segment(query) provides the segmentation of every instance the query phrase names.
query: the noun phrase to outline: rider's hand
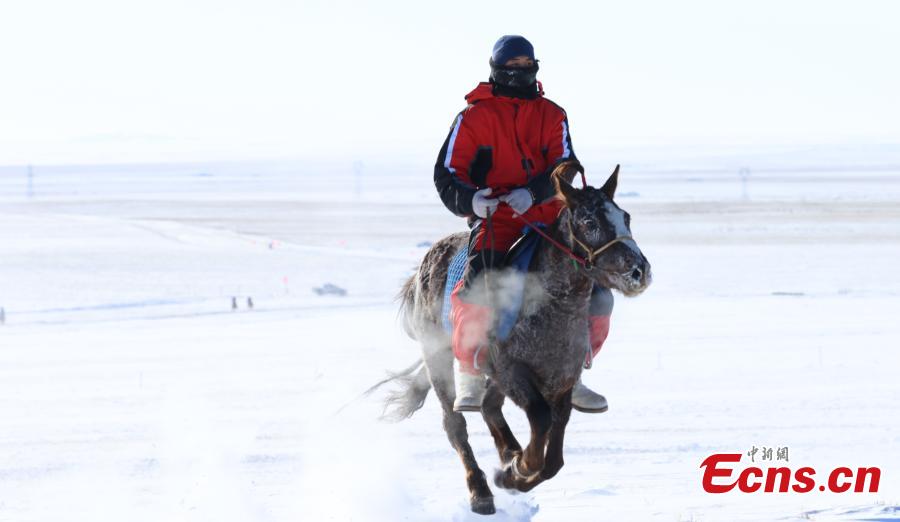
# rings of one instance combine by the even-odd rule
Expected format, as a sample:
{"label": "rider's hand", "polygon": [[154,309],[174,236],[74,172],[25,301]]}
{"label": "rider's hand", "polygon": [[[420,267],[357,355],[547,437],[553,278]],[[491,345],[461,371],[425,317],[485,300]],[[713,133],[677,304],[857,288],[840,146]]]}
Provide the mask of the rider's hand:
{"label": "rider's hand", "polygon": [[485,188],[476,192],[472,200],[472,207],[475,215],[481,218],[486,218],[489,209],[492,214],[500,203],[499,199],[486,197],[491,194],[492,190],[491,188]]}
{"label": "rider's hand", "polygon": [[500,200],[508,204],[513,210],[517,214],[521,215],[528,211],[534,203],[534,199],[530,191],[524,188],[517,188],[505,195],[499,197]]}

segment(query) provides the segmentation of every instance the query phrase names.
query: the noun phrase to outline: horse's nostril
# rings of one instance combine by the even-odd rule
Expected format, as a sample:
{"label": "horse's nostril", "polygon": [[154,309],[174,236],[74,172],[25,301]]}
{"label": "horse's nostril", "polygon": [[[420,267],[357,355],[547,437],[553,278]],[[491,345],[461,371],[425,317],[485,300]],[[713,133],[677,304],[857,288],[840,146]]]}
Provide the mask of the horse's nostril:
{"label": "horse's nostril", "polygon": [[640,268],[634,268],[631,274],[632,279],[636,281],[640,281],[642,277],[643,274]]}

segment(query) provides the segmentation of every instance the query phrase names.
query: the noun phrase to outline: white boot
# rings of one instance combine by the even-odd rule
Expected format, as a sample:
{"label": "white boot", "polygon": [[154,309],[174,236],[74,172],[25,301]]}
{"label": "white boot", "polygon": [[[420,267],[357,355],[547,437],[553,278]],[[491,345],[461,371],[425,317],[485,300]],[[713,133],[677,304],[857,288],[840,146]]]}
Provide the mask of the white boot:
{"label": "white boot", "polygon": [[583,384],[580,378],[572,389],[572,398],[571,400],[573,408],[580,412],[589,413],[601,413],[608,410],[608,403],[604,396],[593,391]]}
{"label": "white boot", "polygon": [[484,377],[480,374],[476,375],[460,371],[459,365],[458,361],[454,360],[454,375],[456,396],[453,408],[455,412],[474,412],[481,411],[482,402],[485,394],[486,384]]}

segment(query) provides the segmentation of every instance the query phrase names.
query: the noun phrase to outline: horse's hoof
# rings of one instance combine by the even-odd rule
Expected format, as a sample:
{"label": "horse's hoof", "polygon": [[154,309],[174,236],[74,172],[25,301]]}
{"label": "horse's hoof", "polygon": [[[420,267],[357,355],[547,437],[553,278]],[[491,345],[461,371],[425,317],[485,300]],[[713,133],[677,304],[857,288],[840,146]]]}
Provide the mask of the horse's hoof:
{"label": "horse's hoof", "polygon": [[508,464],[502,468],[495,470],[494,477],[494,483],[497,487],[509,490],[515,489],[512,479],[510,470]]}
{"label": "horse's hoof", "polygon": [[490,515],[495,513],[496,511],[494,504],[493,497],[482,497],[480,498],[473,498],[471,501],[471,509],[474,513],[484,515]]}

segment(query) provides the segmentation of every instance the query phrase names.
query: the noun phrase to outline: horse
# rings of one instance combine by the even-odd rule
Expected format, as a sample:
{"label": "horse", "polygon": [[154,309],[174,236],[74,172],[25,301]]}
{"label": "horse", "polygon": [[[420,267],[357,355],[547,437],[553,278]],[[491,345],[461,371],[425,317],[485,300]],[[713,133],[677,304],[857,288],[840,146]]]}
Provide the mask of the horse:
{"label": "horse", "polygon": [[[541,232],[546,239],[537,248],[526,281],[525,299],[516,323],[504,342],[490,336],[485,372],[487,385],[481,413],[496,446],[501,464],[493,479],[498,487],[526,492],[556,475],[563,466],[563,439],[571,411],[571,389],[580,376],[588,344],[588,307],[592,286],[596,283],[631,297],[642,293],[652,281],[650,265],[630,233],[630,216],[614,202],[619,166],[600,189],[585,184],[581,190],[570,185],[577,171],[584,175],[584,168],[575,160],[560,164],[550,174],[563,205],[556,221]],[[493,494],[469,444],[465,417],[452,409],[455,397],[450,334],[442,326],[443,297],[449,262],[468,242],[467,233],[457,233],[441,239],[428,250],[415,274],[406,281],[398,297],[403,327],[408,335],[422,345],[422,358],[410,367],[391,376],[369,389],[393,381],[402,385],[386,398],[383,418],[396,421],[409,417],[423,405],[429,389],[433,388],[443,409],[443,428],[465,467],[471,510],[479,514],[494,514]],[[531,430],[529,444],[523,449],[506,422],[501,409],[506,397],[525,411]],[[492,277],[492,291],[498,292],[502,277]]]}

